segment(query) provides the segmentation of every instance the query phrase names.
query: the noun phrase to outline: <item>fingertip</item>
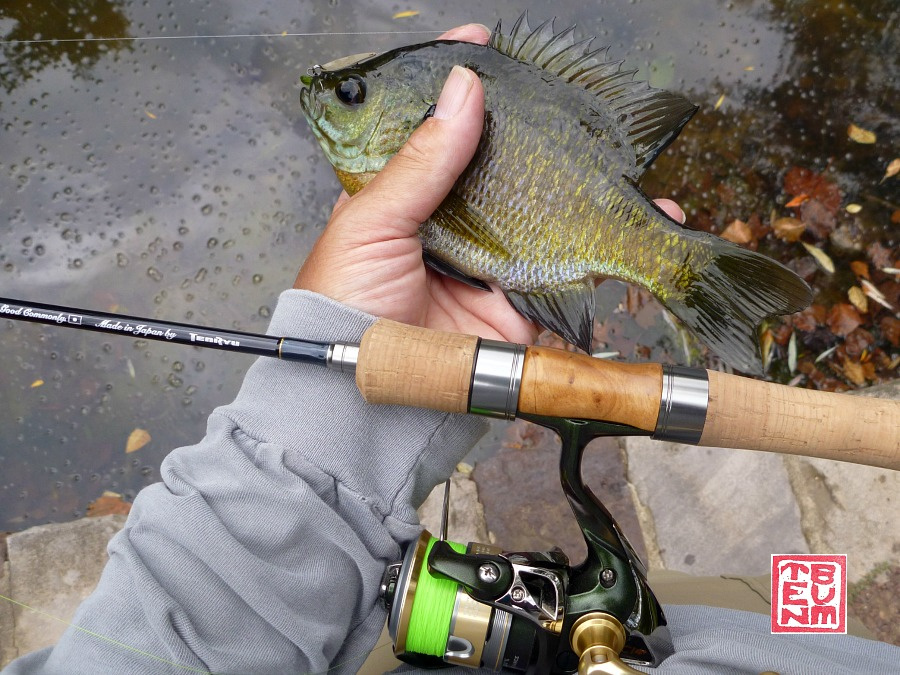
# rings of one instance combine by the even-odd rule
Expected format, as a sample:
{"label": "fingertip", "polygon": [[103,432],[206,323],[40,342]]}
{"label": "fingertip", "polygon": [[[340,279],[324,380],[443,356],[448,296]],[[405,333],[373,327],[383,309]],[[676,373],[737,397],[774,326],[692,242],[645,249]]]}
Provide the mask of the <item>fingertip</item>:
{"label": "fingertip", "polygon": [[686,215],[677,203],[669,199],[656,199],[655,202],[665,213],[676,221],[682,224],[686,223]]}
{"label": "fingertip", "polygon": [[443,40],[455,40],[475,43],[484,45],[488,42],[491,32],[486,26],[477,23],[473,23],[454,28],[442,34],[438,39]]}

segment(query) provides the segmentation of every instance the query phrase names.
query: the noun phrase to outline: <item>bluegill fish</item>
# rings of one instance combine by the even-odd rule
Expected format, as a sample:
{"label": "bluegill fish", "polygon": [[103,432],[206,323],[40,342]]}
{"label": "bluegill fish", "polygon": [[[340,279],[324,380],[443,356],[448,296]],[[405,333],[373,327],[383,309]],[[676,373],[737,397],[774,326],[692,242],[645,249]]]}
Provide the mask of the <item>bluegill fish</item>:
{"label": "bluegill fish", "polygon": [[727,363],[745,372],[762,373],[757,327],[765,317],[799,311],[811,302],[811,290],[799,277],[781,264],[710,234],[685,229],[660,210],[638,187],[639,177],[695,113],[696,107],[680,96],[633,81],[633,73],[590,46],[591,40],[576,42],[572,28],[556,33],[550,21],[532,31],[523,15],[507,35],[497,26],[486,46],[454,41],[434,41],[315,67],[302,79],[301,106],[315,135],[346,190],[353,194],[378,172],[425,119],[453,65],[464,65],[479,75],[485,91],[485,125],[477,153],[444,202],[419,231],[426,262],[439,271],[488,290],[487,282],[496,282],[519,313],[590,352],[594,314],[594,285],[607,277],[644,286]]}

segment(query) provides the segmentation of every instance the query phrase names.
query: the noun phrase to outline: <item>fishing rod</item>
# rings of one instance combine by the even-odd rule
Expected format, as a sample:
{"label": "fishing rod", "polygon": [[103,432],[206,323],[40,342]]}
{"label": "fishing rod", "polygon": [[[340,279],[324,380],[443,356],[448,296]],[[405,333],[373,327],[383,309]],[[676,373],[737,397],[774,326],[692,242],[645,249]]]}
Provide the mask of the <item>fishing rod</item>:
{"label": "fishing rod", "polygon": [[654,438],[693,444],[786,452],[900,469],[900,403],[792,388],[713,371],[669,365],[616,363],[553,348],[529,346],[415,327],[378,319],[356,344],[271,336],[0,298],[0,317],[283,359],[355,374],[357,387],[368,403],[408,405],[450,412],[525,419],[556,431],[561,441],[559,474],[563,492],[581,530],[587,550],[585,561],[573,566],[560,548],[543,551],[508,551],[489,543],[448,541],[446,528],[449,493],[445,493],[443,523],[438,539],[425,529],[399,560],[386,566],[379,593],[397,658],[419,667],[454,665],[530,675],[594,675],[598,673],[639,673],[627,664],[655,667],[675,652],[665,615],[647,580],[646,569],[616,521],[581,478],[581,463],[587,443],[600,436],[650,435]]}
{"label": "fishing rod", "polygon": [[900,402],[795,388],[719,372],[673,365],[618,363],[549,347],[529,346],[416,327],[381,319],[365,332],[360,344],[312,341],[294,337],[278,337],[45,304],[0,298],[0,317],[296,361],[356,375],[356,384],[367,403],[403,405],[508,419],[524,415],[599,421],[621,425],[659,440],[703,446],[772,451],[900,469]]}

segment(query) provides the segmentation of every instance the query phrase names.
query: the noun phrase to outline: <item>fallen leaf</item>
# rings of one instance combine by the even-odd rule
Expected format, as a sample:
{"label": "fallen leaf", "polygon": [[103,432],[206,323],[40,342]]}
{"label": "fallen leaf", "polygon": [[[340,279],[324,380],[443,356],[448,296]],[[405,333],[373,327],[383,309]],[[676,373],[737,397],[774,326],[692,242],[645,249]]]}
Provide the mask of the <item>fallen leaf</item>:
{"label": "fallen leaf", "polygon": [[857,126],[857,125],[851,123],[848,127],[847,132],[849,138],[853,141],[862,144],[872,144],[876,142],[876,137],[875,133]]}
{"label": "fallen leaf", "polygon": [[37,379],[31,383],[30,387],[32,388],[36,388],[42,386],[45,382],[41,379]]}
{"label": "fallen leaf", "polygon": [[862,319],[857,311],[852,305],[844,303],[839,303],[834,306],[829,313],[827,320],[827,324],[829,328],[834,334],[842,337],[846,336],[862,324]]}
{"label": "fallen leaf", "polygon": [[900,319],[892,316],[884,316],[880,322],[880,326],[882,334],[891,344],[895,348],[900,346]]}
{"label": "fallen leaf", "polygon": [[889,303],[883,293],[882,293],[870,282],[864,279],[861,282],[862,288],[865,295],[884,307],[892,311],[894,310],[893,306]]}
{"label": "fallen leaf", "polygon": [[835,269],[834,263],[828,255],[821,249],[801,241],[801,243],[804,247],[823,269],[830,273],[834,273]]}
{"label": "fallen leaf", "polygon": [[157,116],[151,112],[145,110],[145,114],[151,119],[157,119]]}
{"label": "fallen leaf", "polygon": [[828,349],[827,349],[818,355],[814,362],[817,363],[823,360],[832,354],[837,350],[838,345],[836,345]]}
{"label": "fallen leaf", "polygon": [[809,195],[804,193],[796,196],[784,205],[789,208],[799,207],[801,204],[810,199]]}
{"label": "fallen leaf", "polygon": [[861,288],[857,286],[852,286],[847,293],[850,301],[859,311],[864,313],[868,312],[868,302],[865,294]]}
{"label": "fallen leaf", "polygon": [[858,386],[864,385],[866,381],[862,365],[857,362],[847,360],[843,365],[843,373],[845,377]]}
{"label": "fallen leaf", "polygon": [[792,332],[788,345],[788,365],[790,373],[795,373],[797,366],[797,355],[796,332]]}
{"label": "fallen leaf", "polygon": [[805,332],[812,332],[825,323],[827,316],[827,312],[824,306],[817,304],[813,304],[791,317],[794,327]]}
{"label": "fallen leaf", "polygon": [[127,453],[131,453],[136,451],[143,447],[151,441],[151,436],[145,429],[136,428],[130,434],[127,441],[125,451]]}
{"label": "fallen leaf", "polygon": [[721,106],[726,98],[725,94],[721,94],[714,106],[714,110],[718,110]]}
{"label": "fallen leaf", "polygon": [[805,224],[797,218],[789,217],[783,217],[775,220],[772,224],[775,235],[780,239],[790,242],[798,241],[800,237],[806,228]]}
{"label": "fallen leaf", "polygon": [[729,241],[739,244],[750,244],[754,239],[753,234],[749,226],[743,221],[736,219],[721,233],[721,237]]}
{"label": "fallen leaf", "polygon": [[755,67],[753,66],[746,66],[744,69],[744,71],[749,72],[751,72],[755,70]]}
{"label": "fallen leaf", "polygon": [[900,275],[900,268],[888,267],[884,267],[880,270],[886,273],[896,275]]}
{"label": "fallen leaf", "polygon": [[762,340],[761,351],[763,366],[763,370],[767,372],[771,359],[772,351],[774,344],[774,338],[771,330],[767,330],[763,333]]}
{"label": "fallen leaf", "polygon": [[421,12],[414,10],[409,10],[403,11],[397,13],[393,15],[392,19],[398,19],[409,18],[417,15]]}
{"label": "fallen leaf", "polygon": [[121,494],[105,490],[101,497],[87,505],[87,517],[96,517],[117,514],[127,515],[130,511],[132,505],[130,503],[123,501]]}
{"label": "fallen leaf", "polygon": [[883,177],[880,182],[883,182],[888,179],[900,173],[900,158],[896,158],[889,163],[885,173]]}
{"label": "fallen leaf", "polygon": [[822,203],[830,212],[836,212],[840,207],[842,199],[840,188],[834,183],[822,175],[801,167],[792,167],[784,177],[784,190],[788,195],[796,196],[804,194],[808,195],[810,201],[814,200]]}
{"label": "fallen leaf", "polygon": [[870,279],[869,269],[867,264],[863,261],[854,261],[850,263],[850,267],[856,276],[866,279]]}
{"label": "fallen leaf", "polygon": [[867,353],[867,349],[872,346],[875,341],[874,335],[862,327],[858,327],[845,338],[844,345],[844,350],[848,356],[864,360]]}
{"label": "fallen leaf", "polygon": [[862,209],[862,205],[854,203],[850,203],[844,208],[848,213],[853,214],[859,213]]}

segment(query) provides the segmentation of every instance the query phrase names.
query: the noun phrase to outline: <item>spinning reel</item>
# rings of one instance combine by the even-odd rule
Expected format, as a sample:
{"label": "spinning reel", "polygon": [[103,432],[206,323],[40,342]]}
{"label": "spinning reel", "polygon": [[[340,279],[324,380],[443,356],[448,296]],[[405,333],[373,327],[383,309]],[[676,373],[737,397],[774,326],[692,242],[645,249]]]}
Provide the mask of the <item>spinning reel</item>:
{"label": "spinning reel", "polygon": [[388,628],[397,658],[422,668],[440,668],[452,665],[531,674],[638,673],[625,662],[655,667],[674,651],[663,612],[646,580],[646,570],[610,513],[581,481],[580,468],[585,446],[596,437],[642,433],[631,427],[607,423],[522,415],[520,417],[554,430],[561,438],[560,482],[587,544],[587,558],[574,567],[558,547],[545,552],[506,552],[495,546],[472,542],[467,545],[446,541],[447,494],[441,536],[437,540],[426,530],[407,550],[402,561],[389,565],[382,581],[381,598],[389,613]]}

